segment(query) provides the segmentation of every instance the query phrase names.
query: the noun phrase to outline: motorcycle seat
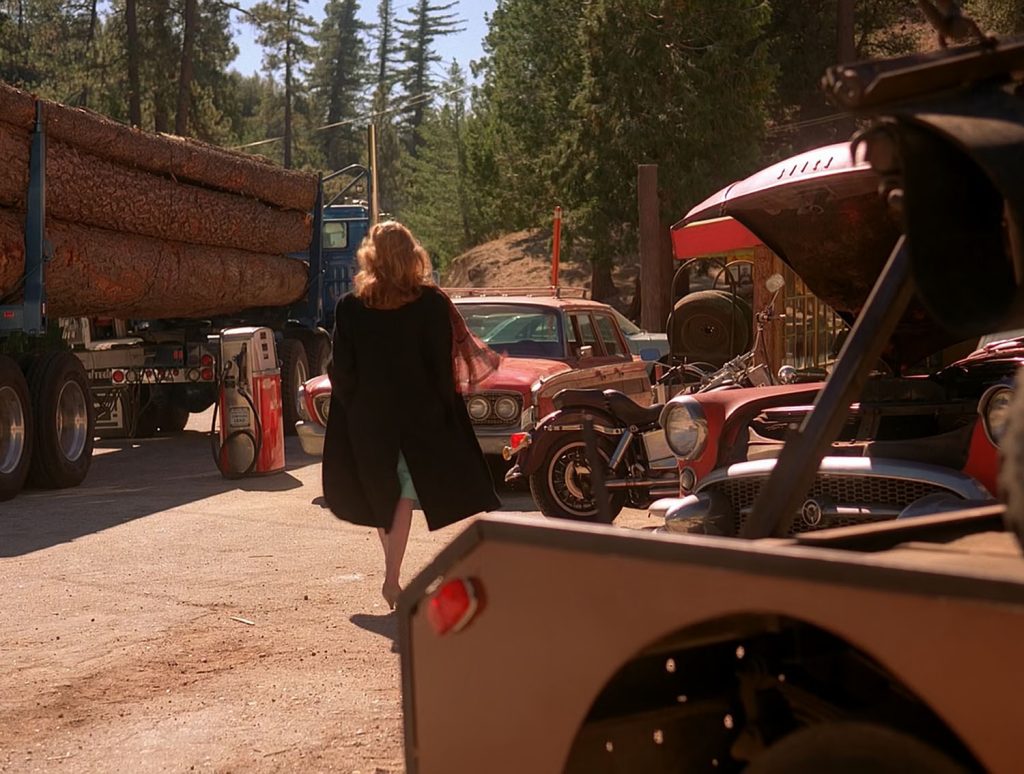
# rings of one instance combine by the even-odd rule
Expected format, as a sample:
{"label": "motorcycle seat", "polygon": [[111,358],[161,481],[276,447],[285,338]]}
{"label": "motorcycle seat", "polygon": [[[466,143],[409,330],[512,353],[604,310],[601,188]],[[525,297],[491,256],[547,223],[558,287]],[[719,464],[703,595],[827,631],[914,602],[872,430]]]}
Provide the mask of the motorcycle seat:
{"label": "motorcycle seat", "polygon": [[638,426],[657,423],[665,404],[657,404],[647,407],[638,404],[622,392],[614,390],[606,390],[604,393],[611,413],[628,425]]}
{"label": "motorcycle seat", "polygon": [[580,389],[565,389],[558,392],[552,400],[556,409],[561,410],[572,408],[590,408],[607,412],[627,425],[644,425],[657,423],[664,404],[647,407],[639,405],[623,393],[616,390]]}

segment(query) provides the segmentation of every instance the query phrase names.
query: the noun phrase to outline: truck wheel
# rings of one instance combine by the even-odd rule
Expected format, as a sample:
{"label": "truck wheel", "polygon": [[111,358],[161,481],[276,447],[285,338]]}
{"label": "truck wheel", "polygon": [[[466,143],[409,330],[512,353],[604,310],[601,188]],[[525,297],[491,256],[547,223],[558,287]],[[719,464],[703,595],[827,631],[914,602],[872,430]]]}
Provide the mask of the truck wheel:
{"label": "truck wheel", "polygon": [[47,488],[65,488],[79,485],[85,478],[89,470],[94,441],[95,415],[87,375],[81,361],[70,352],[52,352],[41,356],[33,364],[29,372],[28,383],[33,399],[33,414],[35,418],[35,437],[29,479],[32,484]]}
{"label": "truck wheel", "polygon": [[279,359],[281,366],[281,390],[282,394],[284,430],[286,435],[295,435],[295,423],[300,419],[298,389],[309,377],[309,367],[306,352],[302,342],[296,339],[285,339],[280,343],[279,352]]}
{"label": "truck wheel", "polygon": [[689,293],[675,303],[670,320],[669,331],[670,349],[674,356],[691,360],[703,360],[720,365],[730,358],[747,351],[752,333],[752,321],[748,306],[740,299],[736,299],[736,303],[726,294],[712,290]]}
{"label": "truck wheel", "polygon": [[[590,467],[587,460],[585,443],[581,432],[567,433],[557,440],[549,450],[542,464],[529,478],[531,494],[541,512],[548,517],[594,522],[598,521],[598,511],[596,501],[590,489]],[[625,492],[609,492],[610,517],[614,519],[624,507]],[[614,450],[606,439],[598,437],[599,453],[606,462]]]}
{"label": "truck wheel", "polygon": [[310,377],[327,373],[327,369],[332,356],[332,351],[331,342],[323,336],[315,336],[307,342],[307,356],[310,369]]}
{"label": "truck wheel", "polygon": [[159,429],[161,433],[168,434],[174,434],[182,432],[185,428],[190,417],[190,413],[187,407],[172,398],[163,408],[160,412],[159,423]]}
{"label": "truck wheel", "polygon": [[858,722],[830,722],[803,728],[784,738],[755,758],[745,770],[749,774],[780,774],[792,772],[826,771],[835,774],[859,774],[870,771],[874,774],[902,774],[906,772],[928,772],[932,774],[950,774],[966,772],[967,768],[913,736],[878,725]]}
{"label": "truck wheel", "polygon": [[13,498],[24,486],[30,467],[33,437],[33,428],[30,396],[28,386],[20,368],[12,359],[0,355],[0,502]]}
{"label": "truck wheel", "polygon": [[144,439],[153,437],[157,432],[160,425],[160,420],[162,413],[162,408],[149,387],[143,387],[133,394],[134,398],[132,412],[134,416],[134,430],[131,434],[132,438]]}
{"label": "truck wheel", "polygon": [[1002,459],[999,477],[999,485],[1006,504],[1005,520],[1008,528],[1016,534],[1019,543],[1024,547],[1024,369],[1017,376],[1015,394],[1010,406],[1010,419],[1000,445],[1000,450]]}

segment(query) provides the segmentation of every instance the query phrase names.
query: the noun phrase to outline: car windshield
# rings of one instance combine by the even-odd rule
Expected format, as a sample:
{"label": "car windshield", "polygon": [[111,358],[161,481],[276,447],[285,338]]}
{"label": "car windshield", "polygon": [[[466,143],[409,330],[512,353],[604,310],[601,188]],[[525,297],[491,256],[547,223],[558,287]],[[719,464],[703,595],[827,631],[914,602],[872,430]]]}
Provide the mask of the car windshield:
{"label": "car windshield", "polygon": [[556,311],[537,307],[509,304],[464,303],[457,305],[471,330],[494,350],[511,357],[561,358],[565,356],[561,333],[560,316]]}
{"label": "car windshield", "polygon": [[642,329],[634,323],[628,318],[617,310],[613,308],[612,310],[624,335],[628,336],[632,336],[644,333],[643,329]]}

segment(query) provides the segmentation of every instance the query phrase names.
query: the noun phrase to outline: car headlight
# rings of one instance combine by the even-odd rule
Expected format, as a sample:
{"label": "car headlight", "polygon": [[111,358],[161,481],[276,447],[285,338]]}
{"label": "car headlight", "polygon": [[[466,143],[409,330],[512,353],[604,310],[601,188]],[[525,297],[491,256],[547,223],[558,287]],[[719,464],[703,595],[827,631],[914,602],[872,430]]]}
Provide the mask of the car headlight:
{"label": "car headlight", "polygon": [[685,459],[693,459],[701,453],[706,445],[708,434],[708,424],[702,408],[699,403],[689,396],[678,396],[667,403],[661,415],[660,421],[670,448],[676,456]]}
{"label": "car headlight", "polygon": [[994,446],[999,446],[1004,435],[1010,419],[1011,412],[1010,405],[1014,396],[1013,388],[1003,385],[997,385],[988,389],[979,403],[979,412],[982,417],[984,429],[989,439]]}
{"label": "car headlight", "polygon": [[485,419],[489,416],[491,409],[489,401],[481,397],[472,397],[467,403],[467,411],[472,421],[481,421]]}
{"label": "car headlight", "polygon": [[507,422],[511,422],[516,419],[519,414],[519,404],[514,398],[508,397],[501,397],[496,400],[494,406],[495,415],[501,420]]}
{"label": "car headlight", "polygon": [[319,395],[314,398],[314,408],[322,424],[326,426],[329,414],[331,395]]}

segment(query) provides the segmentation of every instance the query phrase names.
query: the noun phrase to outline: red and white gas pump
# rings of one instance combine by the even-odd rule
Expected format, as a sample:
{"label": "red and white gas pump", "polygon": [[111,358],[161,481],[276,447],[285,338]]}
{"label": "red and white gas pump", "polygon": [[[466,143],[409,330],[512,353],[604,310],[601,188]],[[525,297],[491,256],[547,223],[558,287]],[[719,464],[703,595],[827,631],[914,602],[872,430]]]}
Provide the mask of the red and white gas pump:
{"label": "red and white gas pump", "polygon": [[214,415],[215,458],[219,469],[226,478],[238,478],[253,475],[264,475],[283,471],[285,467],[283,411],[280,374],[273,331],[265,327],[242,327],[222,331],[220,337],[220,368],[218,386],[218,398]]}

